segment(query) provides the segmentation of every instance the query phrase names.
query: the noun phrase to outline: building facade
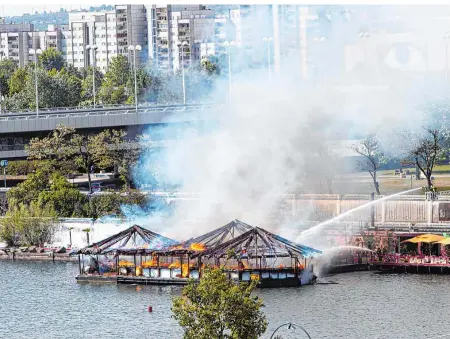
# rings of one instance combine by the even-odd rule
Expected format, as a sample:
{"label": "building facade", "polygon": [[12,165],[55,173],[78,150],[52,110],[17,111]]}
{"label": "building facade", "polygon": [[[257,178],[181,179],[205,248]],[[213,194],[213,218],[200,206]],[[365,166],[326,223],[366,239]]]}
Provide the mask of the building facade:
{"label": "building facade", "polygon": [[206,42],[214,35],[214,26],[215,18],[214,11],[209,9],[201,5],[152,5],[149,11],[149,22],[151,22],[149,33],[151,37],[151,49],[150,54],[156,66],[165,70],[177,70],[181,68],[183,59],[185,67],[189,67],[201,61],[201,43]]}
{"label": "building facade", "polygon": [[147,31],[148,27],[146,6],[142,5],[116,5],[114,10],[102,12],[82,12],[69,14],[69,30],[65,32],[65,38],[66,42],[62,52],[66,57],[66,61],[78,68],[94,66],[105,73],[113,56],[122,55],[133,61],[134,57],[133,52],[129,51],[128,47],[133,46],[140,45],[142,49],[136,53],[136,63],[139,64],[147,60],[148,56],[148,40]]}

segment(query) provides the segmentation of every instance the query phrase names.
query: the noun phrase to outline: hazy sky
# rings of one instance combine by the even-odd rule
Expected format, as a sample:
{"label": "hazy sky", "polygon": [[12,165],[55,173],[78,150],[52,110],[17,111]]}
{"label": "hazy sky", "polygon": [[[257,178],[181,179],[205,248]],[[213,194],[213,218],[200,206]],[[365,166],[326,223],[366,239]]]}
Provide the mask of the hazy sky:
{"label": "hazy sky", "polygon": [[[30,4],[32,3],[26,4],[1,4],[0,9],[0,16],[10,16],[21,15],[25,13],[33,13],[36,11],[40,12],[44,11],[59,11],[60,8],[64,8],[68,10],[75,9],[80,9],[80,4],[76,5],[64,4],[62,1],[61,4],[49,4],[45,5],[39,4]],[[89,7],[89,6],[83,3],[82,8]]]}

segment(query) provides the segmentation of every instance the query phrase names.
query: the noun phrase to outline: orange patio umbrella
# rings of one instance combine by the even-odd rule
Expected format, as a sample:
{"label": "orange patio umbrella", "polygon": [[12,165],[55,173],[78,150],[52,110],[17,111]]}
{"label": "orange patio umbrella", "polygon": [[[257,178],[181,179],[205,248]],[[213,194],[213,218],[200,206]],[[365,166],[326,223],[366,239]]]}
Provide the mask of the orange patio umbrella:
{"label": "orange patio umbrella", "polygon": [[450,238],[445,238],[436,242],[434,243],[439,244],[446,245],[450,245]]}
{"label": "orange patio umbrella", "polygon": [[406,242],[415,243],[433,243],[441,241],[447,238],[443,237],[445,236],[434,234],[424,234],[420,235],[404,241],[402,243]]}

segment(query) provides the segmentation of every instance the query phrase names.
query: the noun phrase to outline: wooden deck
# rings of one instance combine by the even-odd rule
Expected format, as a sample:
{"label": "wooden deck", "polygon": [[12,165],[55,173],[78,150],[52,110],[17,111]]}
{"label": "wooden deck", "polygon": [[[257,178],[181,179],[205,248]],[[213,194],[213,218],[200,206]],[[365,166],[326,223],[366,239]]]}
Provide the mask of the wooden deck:
{"label": "wooden deck", "polygon": [[[139,276],[113,276],[91,275],[77,275],[76,278],[77,282],[82,283],[107,283],[126,284],[149,285],[178,285],[185,286],[188,282],[188,278],[158,278]],[[296,278],[288,278],[286,279],[262,279],[258,285],[259,288],[269,288],[292,287],[300,287],[300,280]]]}
{"label": "wooden deck", "polygon": [[384,262],[374,262],[370,265],[375,268],[383,272],[401,273],[420,274],[450,274],[450,264],[439,264],[417,263],[406,263]]}

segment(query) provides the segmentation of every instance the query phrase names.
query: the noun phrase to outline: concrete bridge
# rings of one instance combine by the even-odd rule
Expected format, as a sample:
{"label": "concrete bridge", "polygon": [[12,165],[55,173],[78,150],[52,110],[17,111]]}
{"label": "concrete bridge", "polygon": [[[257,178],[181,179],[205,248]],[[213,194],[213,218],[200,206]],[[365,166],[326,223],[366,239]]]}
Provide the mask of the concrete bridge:
{"label": "concrete bridge", "polygon": [[118,106],[84,109],[76,108],[40,111],[38,115],[34,112],[8,113],[0,116],[0,159],[26,158],[24,147],[32,137],[45,135],[56,128],[59,124],[63,124],[74,127],[82,133],[110,128],[125,128],[132,131],[131,135],[135,134],[149,125],[194,122],[208,120],[213,120],[218,117],[217,113],[224,108],[223,104],[198,103],[200,104],[174,105],[148,105],[140,106],[137,110],[130,106]]}
{"label": "concrete bridge", "polygon": [[196,121],[211,117],[211,112],[217,109],[223,108],[223,104],[190,104],[188,105],[160,105],[142,106],[137,109],[127,106],[105,108],[44,111],[38,115],[34,112],[15,113],[5,114],[0,116],[0,136],[21,133],[29,133],[47,131],[51,131],[59,124],[65,124],[80,129],[93,129],[152,124],[191,121]]}

